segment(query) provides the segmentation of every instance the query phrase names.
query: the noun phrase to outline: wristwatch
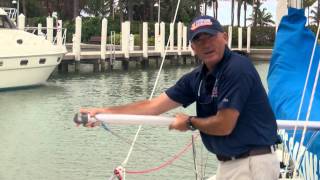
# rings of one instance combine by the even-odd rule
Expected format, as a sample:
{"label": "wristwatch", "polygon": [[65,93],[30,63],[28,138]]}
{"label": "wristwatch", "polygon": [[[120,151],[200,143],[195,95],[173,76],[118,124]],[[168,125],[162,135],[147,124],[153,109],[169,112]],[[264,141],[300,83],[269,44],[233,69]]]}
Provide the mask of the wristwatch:
{"label": "wristwatch", "polygon": [[189,116],[187,120],[187,126],[189,130],[193,131],[197,129],[192,123],[192,118],[193,120],[194,116]]}

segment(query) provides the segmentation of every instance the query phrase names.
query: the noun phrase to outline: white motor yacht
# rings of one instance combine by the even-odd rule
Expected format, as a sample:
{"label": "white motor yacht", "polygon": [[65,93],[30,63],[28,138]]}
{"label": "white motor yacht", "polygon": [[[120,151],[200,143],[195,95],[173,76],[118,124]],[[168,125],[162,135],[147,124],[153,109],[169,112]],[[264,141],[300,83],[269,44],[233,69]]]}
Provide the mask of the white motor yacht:
{"label": "white motor yacht", "polygon": [[45,83],[58,64],[60,63],[64,55],[67,51],[64,45],[56,45],[42,37],[22,30],[17,29],[15,25],[4,10],[0,8],[0,89],[12,88],[39,85]]}

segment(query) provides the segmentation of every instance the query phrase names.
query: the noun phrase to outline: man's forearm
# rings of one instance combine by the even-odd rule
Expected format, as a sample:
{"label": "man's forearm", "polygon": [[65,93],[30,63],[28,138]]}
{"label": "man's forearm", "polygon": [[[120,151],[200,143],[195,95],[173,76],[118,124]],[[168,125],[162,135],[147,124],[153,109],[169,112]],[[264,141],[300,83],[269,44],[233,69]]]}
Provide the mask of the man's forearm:
{"label": "man's forearm", "polygon": [[236,110],[230,109],[226,109],[218,112],[217,115],[208,117],[206,118],[193,118],[192,120],[192,124],[198,129],[202,132],[211,135],[221,136],[225,136],[231,134],[237,122],[237,121],[239,114]]}
{"label": "man's forearm", "polygon": [[220,136],[224,136],[229,134],[229,130],[228,132],[221,122],[221,120],[217,119],[217,116],[210,116],[212,117],[204,118],[193,118],[192,120],[192,124],[198,129],[202,132],[206,134]]}

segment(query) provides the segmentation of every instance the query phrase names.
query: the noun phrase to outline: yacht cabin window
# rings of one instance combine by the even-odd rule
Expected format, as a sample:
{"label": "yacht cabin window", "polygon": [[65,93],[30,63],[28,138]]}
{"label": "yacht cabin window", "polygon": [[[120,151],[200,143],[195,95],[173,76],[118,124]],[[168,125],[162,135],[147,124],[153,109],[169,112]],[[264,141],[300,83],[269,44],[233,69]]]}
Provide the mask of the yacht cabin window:
{"label": "yacht cabin window", "polygon": [[0,28],[10,29],[14,29],[15,27],[15,26],[8,17],[4,15],[0,15]]}

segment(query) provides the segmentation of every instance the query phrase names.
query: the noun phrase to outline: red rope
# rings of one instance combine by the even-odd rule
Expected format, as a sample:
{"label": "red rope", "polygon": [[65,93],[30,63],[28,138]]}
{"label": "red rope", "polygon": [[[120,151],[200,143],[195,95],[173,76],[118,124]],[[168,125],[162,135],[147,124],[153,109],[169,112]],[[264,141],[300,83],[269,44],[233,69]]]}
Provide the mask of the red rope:
{"label": "red rope", "polygon": [[[160,165],[160,166],[144,170],[137,171],[139,170],[134,171],[130,171],[126,170],[125,172],[129,174],[145,174],[160,170],[161,169],[162,169],[171,164],[187,151],[192,145],[192,143],[191,141],[188,145],[177,154],[172,157],[172,158]],[[196,138],[199,136],[197,135],[195,138]]]}

